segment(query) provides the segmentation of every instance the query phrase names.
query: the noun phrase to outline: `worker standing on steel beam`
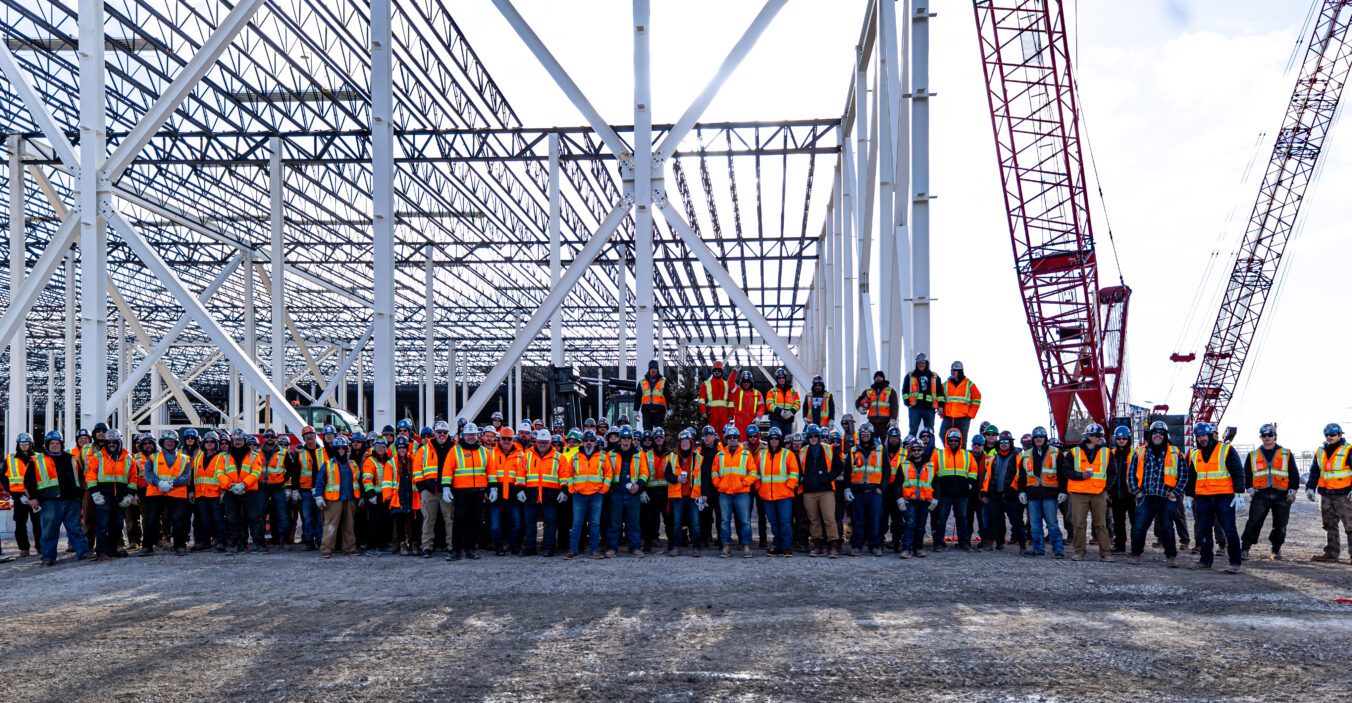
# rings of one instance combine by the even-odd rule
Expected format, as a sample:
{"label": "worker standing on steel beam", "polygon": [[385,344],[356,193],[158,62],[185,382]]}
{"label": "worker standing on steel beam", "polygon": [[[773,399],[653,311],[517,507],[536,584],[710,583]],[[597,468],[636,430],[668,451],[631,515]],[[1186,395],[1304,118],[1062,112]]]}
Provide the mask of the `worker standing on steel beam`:
{"label": "worker standing on steel beam", "polygon": [[710,378],[705,380],[700,387],[698,398],[698,409],[701,421],[710,426],[720,428],[726,425],[731,419],[731,405],[730,398],[732,391],[732,384],[724,377],[725,371],[722,361],[715,361]]}
{"label": "worker standing on steel beam", "polygon": [[87,482],[91,501],[97,513],[95,550],[99,561],[106,561],[118,555],[119,538],[122,528],[122,512],[131,502],[136,485],[135,465],[129,453],[122,448],[120,433],[111,429],[105,436],[104,446],[96,453],[88,454],[86,458],[90,478]]}
{"label": "worker standing on steel beam", "polygon": [[802,412],[805,424],[815,424],[821,427],[829,426],[836,415],[836,410],[832,394],[826,390],[823,377],[819,375],[813,377],[809,394],[802,406]]}
{"label": "worker standing on steel beam", "polygon": [[1107,526],[1108,499],[1107,492],[1107,477],[1109,453],[1103,446],[1104,430],[1101,425],[1094,423],[1086,427],[1081,444],[1062,454],[1059,478],[1065,483],[1071,508],[1073,531],[1073,560],[1083,560],[1087,554],[1088,528],[1092,528],[1101,561],[1114,561]]}
{"label": "worker standing on steel beam", "polygon": [[226,533],[224,520],[221,509],[221,487],[215,478],[217,471],[222,469],[226,456],[218,450],[220,442],[215,431],[207,431],[202,438],[202,450],[193,458],[193,484],[189,494],[195,511],[198,515],[198,530],[194,535],[194,550],[201,551],[214,548],[215,552],[224,552]]}
{"label": "worker standing on steel beam", "polygon": [[1135,499],[1131,494],[1127,476],[1134,466],[1134,454],[1131,429],[1125,426],[1119,426],[1113,430],[1113,438],[1108,461],[1107,478],[1107,491],[1110,511],[1112,516],[1111,524],[1113,544],[1112,553],[1125,553],[1130,530],[1135,520],[1136,504]]}
{"label": "worker standing on steel beam", "polygon": [[664,426],[667,409],[667,399],[665,391],[665,381],[660,372],[658,362],[654,360],[649,360],[646,374],[640,381],[638,391],[635,397],[635,409],[640,415],[643,428],[648,431]]}
{"label": "worker standing on steel beam", "polygon": [[454,511],[449,494],[441,490],[442,478],[450,475],[447,472],[451,452],[454,446],[450,436],[450,425],[446,420],[435,422],[432,441],[424,443],[414,455],[414,479],[420,493],[422,514],[421,553],[422,558],[430,558],[435,541],[437,522],[439,517],[443,522],[449,541]]}
{"label": "worker standing on steel beam", "polygon": [[765,399],[761,392],[753,387],[753,377],[750,370],[743,370],[740,375],[737,387],[730,392],[729,398],[732,414],[732,421],[741,433],[746,433],[749,427],[755,424],[757,418],[765,413]]}
{"label": "worker standing on steel beam", "polygon": [[192,481],[192,469],[190,460],[178,450],[179,436],[174,430],[164,430],[159,443],[160,449],[146,465],[146,540],[138,555],[148,556],[154,553],[154,547],[160,540],[161,516],[167,513],[172,530],[171,537],[175,554],[182,556],[187,554],[188,512],[188,488]]}
{"label": "worker standing on steel beam", "polygon": [[1014,438],[1009,431],[998,432],[995,449],[990,452],[986,458],[981,488],[981,506],[987,514],[982,543],[982,550],[1003,549],[1006,543],[1006,518],[1009,523],[1009,543],[1019,545],[1020,554],[1026,549],[1026,538],[1024,530],[1023,507],[1018,501],[1018,490],[1014,484],[1018,476],[1019,454],[1013,447]]}
{"label": "worker standing on steel beam", "polygon": [[877,370],[873,377],[873,384],[855,400],[855,407],[873,426],[873,431],[876,436],[884,436],[890,423],[899,415],[899,402],[897,394],[887,380],[883,370]]}
{"label": "worker standing on steel beam", "polygon": [[1066,501],[1064,490],[1057,473],[1059,450],[1049,444],[1046,428],[1036,426],[1031,434],[1032,447],[1024,451],[1020,456],[1017,483],[1020,503],[1029,506],[1029,526],[1032,548],[1024,552],[1024,556],[1034,557],[1045,556],[1045,539],[1049,535],[1055,558],[1064,558],[1064,544],[1057,518],[1059,504]]}
{"label": "worker standing on steel beam", "polygon": [[1312,561],[1327,562],[1336,562],[1341,553],[1339,530],[1339,522],[1347,535],[1349,552],[1352,553],[1352,497],[1352,456],[1340,425],[1336,423],[1329,423],[1324,430],[1326,442],[1315,454],[1310,471],[1306,494],[1309,501],[1314,501],[1316,493],[1322,497],[1321,504],[1322,523],[1326,533],[1326,544],[1323,552],[1312,557]]}
{"label": "worker standing on steel beam", "polygon": [[1246,501],[1244,468],[1238,454],[1229,443],[1217,441],[1215,426],[1204,422],[1194,426],[1195,447],[1189,455],[1189,493],[1193,494],[1197,520],[1194,527],[1201,553],[1200,559],[1191,568],[1210,569],[1214,558],[1213,528],[1218,523],[1226,538],[1226,549],[1229,560],[1225,573],[1239,573],[1242,566],[1240,541],[1236,526],[1236,512],[1244,509]]}
{"label": "worker standing on steel beam", "polygon": [[941,435],[946,436],[949,428],[955,427],[960,430],[964,443],[967,439],[971,421],[977,416],[981,402],[981,393],[972,381],[965,376],[964,367],[962,361],[954,361],[951,367],[951,375],[942,388],[942,397],[940,401],[942,420],[940,430]]}
{"label": "worker standing on steel beam", "polygon": [[938,515],[933,539],[935,552],[944,551],[948,517],[951,513],[954,519],[958,542],[957,549],[964,551],[971,551],[971,533],[967,517],[977,483],[978,460],[967,450],[963,448],[962,433],[956,428],[950,428],[945,437],[945,447],[936,451],[936,469],[934,485],[935,496],[939,500]]}
{"label": "worker standing on steel beam", "polygon": [[1180,505],[1188,480],[1187,472],[1182,469],[1182,460],[1179,450],[1169,444],[1169,428],[1163,421],[1156,421],[1149,426],[1147,445],[1135,453],[1134,466],[1127,474],[1129,488],[1136,501],[1136,514],[1131,537],[1131,563],[1139,565],[1144,551],[1146,533],[1152,524],[1156,525],[1166,557],[1166,564],[1171,568],[1176,567],[1177,548],[1174,531],[1174,513],[1184,508]]}
{"label": "worker standing on steel beam", "polygon": [[793,432],[794,419],[803,403],[798,391],[792,387],[789,375],[785,368],[779,367],[774,372],[775,386],[765,398],[766,411],[772,426],[779,429],[785,438]]}
{"label": "worker standing on steel beam", "polygon": [[1278,445],[1275,424],[1265,424],[1260,429],[1261,446],[1251,451],[1245,461],[1245,469],[1247,493],[1252,502],[1241,540],[1241,560],[1247,560],[1250,547],[1257,542],[1267,515],[1272,514],[1273,522],[1269,537],[1272,547],[1272,558],[1282,560],[1281,548],[1284,543],[1291,508],[1300,486],[1300,477],[1298,468],[1289,450]]}
{"label": "worker standing on steel beam", "polygon": [[220,464],[215,477],[223,491],[221,505],[223,515],[235,553],[244,553],[246,540],[246,529],[251,533],[254,544],[254,551],[264,552],[262,523],[255,494],[258,489],[261,472],[261,457],[249,448],[247,435],[242,428],[233,430],[225,461]]}
{"label": "worker standing on steel beam", "polygon": [[320,551],[323,558],[330,558],[341,533],[341,541],[345,554],[358,555],[355,531],[355,517],[357,504],[361,497],[360,468],[351,461],[349,454],[350,447],[348,438],[338,435],[327,445],[332,455],[317,474],[314,501],[324,516],[324,525]]}
{"label": "worker standing on steel beam", "polygon": [[[77,561],[93,558],[82,528],[79,513],[83,492],[72,456],[64,450],[64,442],[60,431],[48,431],[44,438],[44,453],[34,456],[26,465],[24,476],[25,494],[33,511],[40,515],[42,525],[41,540],[39,546],[43,566],[55,565],[60,530],[64,527],[68,543],[75,551]],[[31,446],[31,436],[27,443]]]}
{"label": "worker standing on steel beam", "polygon": [[910,436],[917,436],[922,427],[933,430],[935,413],[942,401],[942,381],[938,375],[931,370],[927,355],[922,352],[916,356],[914,369],[905,378],[903,384],[903,400],[907,408]]}

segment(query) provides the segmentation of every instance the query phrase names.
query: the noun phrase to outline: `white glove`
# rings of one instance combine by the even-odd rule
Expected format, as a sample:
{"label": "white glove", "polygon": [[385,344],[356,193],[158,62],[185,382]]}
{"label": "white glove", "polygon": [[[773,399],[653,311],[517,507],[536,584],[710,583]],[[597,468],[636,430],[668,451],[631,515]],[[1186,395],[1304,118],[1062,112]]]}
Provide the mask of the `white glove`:
{"label": "white glove", "polygon": [[696,501],[698,510],[703,511],[707,506],[707,497],[703,496],[699,496]]}
{"label": "white glove", "polygon": [[645,491],[640,497],[640,503],[645,504],[650,503],[650,497]]}
{"label": "white glove", "polygon": [[1189,497],[1184,497],[1184,504],[1185,510],[1191,511],[1193,504],[1193,498]]}
{"label": "white glove", "polygon": [[1061,504],[1065,503],[1067,497],[1066,494],[1058,494],[1057,499],[1057,504]]}
{"label": "white glove", "polygon": [[441,497],[442,502],[449,503],[453,503],[453,497],[451,489],[448,487],[443,487]]}
{"label": "white glove", "polygon": [[315,496],[314,501],[317,508],[322,512],[325,508],[325,501],[322,496]]}
{"label": "white glove", "polygon": [[568,499],[568,494],[561,491],[557,497],[557,502],[561,504],[566,502]]}
{"label": "white glove", "polygon": [[244,495],[247,490],[245,484],[241,483],[236,483],[229,488],[233,494],[240,495]]}
{"label": "white glove", "polygon": [[1255,489],[1251,487],[1246,490],[1246,495],[1251,499],[1255,492]]}
{"label": "white glove", "polygon": [[21,504],[26,506],[29,505],[29,500],[27,496],[22,493],[19,497],[19,501]]}
{"label": "white glove", "polygon": [[930,510],[933,511],[938,509],[939,505],[939,501],[936,499],[932,499],[930,502]]}
{"label": "white glove", "polygon": [[906,503],[904,498],[899,498],[896,502],[899,509],[904,510],[906,509]]}
{"label": "white glove", "polygon": [[1236,494],[1232,502],[1232,506],[1235,511],[1241,511],[1245,509],[1247,502],[1246,496],[1243,494]]}
{"label": "white glove", "polygon": [[1028,499],[1026,493],[1019,493],[1018,498],[1019,502],[1023,505],[1027,505]]}
{"label": "white glove", "polygon": [[130,505],[140,505],[139,497],[135,495],[130,495],[131,501]]}
{"label": "white glove", "polygon": [[498,498],[499,492],[497,488],[490,488],[489,490],[488,499],[490,503],[496,502]]}
{"label": "white glove", "polygon": [[1312,502],[1316,501],[1316,493],[1315,489],[1311,488],[1307,488],[1305,492],[1308,500]]}
{"label": "white glove", "polygon": [[132,504],[133,500],[133,495],[126,495],[120,500],[118,504],[120,508],[125,508]]}
{"label": "white glove", "polygon": [[631,482],[625,485],[625,489],[628,491],[632,491],[635,485]]}
{"label": "white glove", "polygon": [[168,493],[172,490],[173,486],[171,482],[166,480],[161,480],[156,486],[158,490],[162,493]]}
{"label": "white glove", "polygon": [[98,492],[92,493],[91,499],[94,504],[98,506],[103,506],[106,504],[106,500],[103,494]]}
{"label": "white glove", "polygon": [[288,502],[298,502],[300,496],[299,491],[292,489],[288,489],[286,492]]}
{"label": "white glove", "polygon": [[854,501],[854,494],[850,488],[846,488],[844,492],[844,497],[846,502],[850,503]]}
{"label": "white glove", "polygon": [[523,491],[519,493],[518,492],[517,497],[518,501],[524,503],[528,500],[524,491]]}
{"label": "white glove", "polygon": [[1287,491],[1286,499],[1287,503],[1293,503],[1296,498],[1296,490],[1292,489]]}
{"label": "white glove", "polygon": [[31,507],[31,511],[34,515],[40,513],[41,509],[41,504],[36,504]]}
{"label": "white glove", "polygon": [[370,499],[372,505],[377,507],[380,503],[381,499],[381,495],[378,493],[373,493]]}

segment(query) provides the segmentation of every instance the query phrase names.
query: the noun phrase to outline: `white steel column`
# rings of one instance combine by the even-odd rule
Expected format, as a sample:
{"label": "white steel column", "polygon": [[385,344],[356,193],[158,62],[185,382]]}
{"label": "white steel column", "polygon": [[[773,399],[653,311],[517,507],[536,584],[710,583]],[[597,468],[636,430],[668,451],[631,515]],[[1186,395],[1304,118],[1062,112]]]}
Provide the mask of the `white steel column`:
{"label": "white steel column", "polygon": [[88,427],[106,420],[108,315],[107,304],[107,224],[101,215],[104,204],[108,203],[108,181],[103,175],[103,167],[107,158],[105,143],[105,65],[104,0],[79,0],[78,51],[80,106],[79,140],[80,165],[77,178],[82,277],[81,330],[82,345],[81,382],[81,426]]}
{"label": "white steel column", "polygon": [[[518,358],[514,370],[514,379],[512,392],[513,396],[513,412],[516,420],[524,419],[525,411],[523,401],[523,376],[524,354]],[[521,336],[522,325],[518,317],[517,336]]]}
{"label": "white steel column", "polygon": [[429,244],[425,250],[425,361],[425,383],[423,403],[424,407],[424,419],[429,420],[435,419],[436,409],[435,389],[436,385],[435,315],[434,298],[435,268],[435,249]]}
{"label": "white steel column", "polygon": [[[168,422],[167,403],[157,407],[151,414],[149,418],[153,433]],[[166,390],[164,379],[159,373],[151,373],[150,397],[157,397],[163,394]],[[124,331],[130,332],[131,325],[127,324],[132,320],[129,313],[123,313],[120,318],[123,324]],[[127,365],[124,361],[129,362],[129,358],[125,359],[119,358],[118,373],[119,380],[127,369]]]}
{"label": "white steel column", "polygon": [[447,344],[448,354],[447,387],[447,419],[453,424],[457,418],[458,407],[463,404],[458,402],[457,393],[459,384],[458,379],[456,352],[457,352],[455,339],[449,339]]}
{"label": "white steel column", "polygon": [[371,116],[373,185],[374,339],[373,366],[374,402],[372,426],[381,427],[394,421],[395,390],[394,259],[394,178],[392,108],[391,0],[372,0],[371,31]]}
{"label": "white steel column", "polygon": [[912,14],[911,55],[912,102],[911,135],[912,157],[912,182],[910,191],[914,193],[912,207],[912,243],[913,347],[916,353],[930,353],[930,257],[929,234],[930,223],[929,204],[929,139],[929,18],[935,15],[928,11],[928,0],[916,0]]}
{"label": "white steel column", "polygon": [[[836,243],[839,264],[837,296],[843,301],[843,312],[841,317],[844,327],[844,338],[834,343],[843,347],[840,385],[835,390],[842,397],[850,394],[855,385],[860,343],[856,331],[856,305],[859,295],[859,289],[855,272],[854,263],[857,247],[855,226],[860,216],[855,196],[855,185],[859,182],[855,172],[854,150],[848,142],[844,140],[842,131],[841,147],[843,160],[842,177],[842,210],[841,215],[842,229],[841,236]],[[841,402],[852,403],[851,398]],[[856,125],[855,130],[861,129],[862,125]]]}
{"label": "white steel column", "polygon": [[617,379],[627,379],[627,313],[626,309],[627,299],[627,289],[626,266],[623,245],[616,245],[616,275],[617,331]]}
{"label": "white steel column", "polygon": [[[561,209],[560,138],[558,133],[550,133],[548,139],[549,177],[549,217],[548,228],[550,239],[550,253],[551,289],[558,286],[562,273],[561,250]],[[561,306],[551,318],[551,363],[555,366],[562,366],[564,362],[563,321]]]}
{"label": "white steel column", "polygon": [[896,123],[900,90],[897,73],[895,1],[878,2],[877,62],[875,103],[878,107],[879,169],[878,199],[880,250],[880,289],[878,293],[881,305],[879,321],[880,366],[894,383],[899,383],[902,369],[901,356],[905,335],[900,323],[902,305],[898,272],[899,251],[897,214],[895,209],[897,174],[897,140]]}
{"label": "white steel column", "polygon": [[834,216],[831,221],[831,228],[823,248],[826,271],[825,288],[828,292],[829,307],[825,308],[827,321],[827,350],[826,387],[835,395],[842,396],[848,372],[848,364],[843,363],[845,349],[849,348],[848,340],[853,336],[853,323],[850,317],[853,311],[850,295],[842,295],[842,276],[840,254],[843,249],[844,233],[853,214],[847,195],[848,181],[843,154],[850,148],[843,140],[843,130],[838,126],[837,133],[842,146],[842,159],[838,162],[836,173]]}
{"label": "white steel column", "polygon": [[49,431],[57,429],[54,419],[55,408],[56,376],[55,349],[48,349],[47,376],[47,388],[44,418],[44,431]]}
{"label": "white steel column", "polygon": [[[10,298],[13,306],[13,292],[19,288],[27,276],[26,255],[26,220],[24,191],[26,180],[20,157],[21,142],[19,136],[11,136],[7,139],[9,152],[8,172],[9,194],[9,230]],[[27,348],[26,325],[20,320],[10,344],[10,361],[8,395],[8,421],[6,427],[8,437],[3,439],[6,447],[24,425],[24,410],[27,397]]]}
{"label": "white steel column", "polygon": [[[650,54],[650,0],[633,0],[634,26],[634,148],[635,250],[636,324],[635,328],[636,366],[642,369],[653,357],[653,317],[654,295],[652,188],[653,177]],[[623,354],[620,366],[624,366]]]}
{"label": "white steel column", "polygon": [[271,151],[269,162],[270,213],[271,235],[271,275],[270,282],[271,318],[271,373],[273,384],[284,392],[287,385],[286,355],[285,292],[284,272],[285,266],[284,238],[285,228],[285,189],[284,174],[281,158],[281,137],[273,136],[270,141]]}
{"label": "white steel column", "polygon": [[355,414],[365,425],[368,418],[365,411],[366,404],[365,383],[364,358],[364,351],[359,351],[356,359],[354,365],[356,371],[357,409]]}
{"label": "white steel column", "polygon": [[65,327],[63,401],[63,416],[64,424],[63,433],[68,441],[72,441],[76,430],[75,375],[75,356],[77,352],[76,333],[76,297],[74,288],[75,274],[75,264],[73,251],[67,254],[64,264],[65,306]]}
{"label": "white steel column", "polygon": [[[895,106],[895,153],[894,220],[896,228],[896,252],[897,294],[900,299],[899,309],[894,309],[893,324],[900,326],[902,337],[901,369],[904,374],[911,366],[914,355],[913,324],[910,218],[910,129],[910,81],[909,77],[910,33],[909,22],[897,23],[895,6],[888,4],[886,10],[888,31],[894,36],[900,31],[900,51],[892,40],[883,47],[892,55],[896,78],[892,83],[896,90],[890,103]],[[911,0],[901,0],[903,18],[908,16]]]}
{"label": "white steel column", "polygon": [[[257,324],[254,269],[252,251],[245,252],[245,264],[242,268],[244,275],[244,342],[243,346],[246,356],[250,362],[257,363]],[[259,396],[258,390],[249,383],[243,397],[244,422],[243,426],[249,434],[257,433]],[[278,388],[284,389],[284,384]]]}

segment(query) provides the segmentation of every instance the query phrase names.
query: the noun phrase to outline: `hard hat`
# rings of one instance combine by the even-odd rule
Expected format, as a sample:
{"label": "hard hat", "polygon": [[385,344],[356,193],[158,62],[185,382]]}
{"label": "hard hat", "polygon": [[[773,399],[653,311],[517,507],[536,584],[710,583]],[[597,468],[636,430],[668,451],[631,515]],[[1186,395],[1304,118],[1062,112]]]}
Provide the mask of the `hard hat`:
{"label": "hard hat", "polygon": [[315,428],[309,425],[303,426],[302,433],[301,431],[302,436],[316,434]]}
{"label": "hard hat", "polygon": [[90,437],[90,433],[87,429],[81,428],[76,430],[75,435],[77,439],[81,437]]}
{"label": "hard hat", "polygon": [[710,425],[706,425],[702,431],[702,436],[717,436],[717,430]]}
{"label": "hard hat", "polygon": [[449,433],[451,429],[448,421],[440,420],[434,423],[433,430],[434,433],[443,433],[441,432]]}
{"label": "hard hat", "polygon": [[872,436],[873,430],[871,423],[864,423],[860,428],[858,432],[860,436]]}
{"label": "hard hat", "polygon": [[776,379],[788,377],[788,373],[785,368],[780,367],[775,370],[774,375]]}
{"label": "hard hat", "polygon": [[1130,428],[1124,426],[1120,426],[1114,429],[1113,434],[1113,438],[1124,438],[1131,439],[1132,435]]}
{"label": "hard hat", "polygon": [[959,371],[964,370],[963,362],[959,361],[954,361],[951,366],[951,370],[955,371]]}
{"label": "hard hat", "polygon": [[106,430],[105,442],[112,443],[121,443],[122,440],[121,433],[115,429]]}
{"label": "hard hat", "polygon": [[659,426],[652,430],[652,435],[655,439],[661,437],[665,437],[665,432],[663,428]]}
{"label": "hard hat", "polygon": [[946,439],[951,439],[956,438],[961,439],[962,435],[961,431],[957,428],[950,428],[946,434]]}
{"label": "hard hat", "polygon": [[739,376],[740,382],[745,383],[753,381],[753,377],[750,370],[742,370]]}
{"label": "hard hat", "polygon": [[899,428],[895,427],[890,427],[887,432],[887,438],[901,438],[901,434]]}
{"label": "hard hat", "polygon": [[581,436],[581,441],[586,442],[592,442],[596,441],[597,437],[595,431],[591,430],[585,430]]}
{"label": "hard hat", "polygon": [[49,430],[44,436],[44,445],[54,441],[64,444],[64,439],[62,433],[57,430]]}
{"label": "hard hat", "polygon": [[1008,431],[1003,431],[999,434],[998,438],[1000,442],[1010,442],[1012,443],[1014,439],[1012,433]]}
{"label": "hard hat", "polygon": [[509,439],[513,439],[517,434],[508,426],[504,425],[503,427],[499,429],[497,434],[501,438]]}
{"label": "hard hat", "polygon": [[219,438],[216,432],[210,430],[203,434],[200,441],[204,444],[208,442],[215,443],[219,443]]}
{"label": "hard hat", "polygon": [[624,426],[630,424],[630,418],[626,415],[620,415],[617,421],[617,425]]}
{"label": "hard hat", "polygon": [[386,424],[381,430],[381,434],[395,434],[395,429],[393,425]]}
{"label": "hard hat", "polygon": [[418,435],[422,438],[429,438],[433,436],[433,431],[431,427],[423,426],[420,431]]}
{"label": "hard hat", "polygon": [[713,369],[718,370],[722,370],[723,366],[723,362],[720,360],[715,360],[713,363]]}
{"label": "hard hat", "polygon": [[479,428],[474,423],[466,423],[461,430],[462,435],[467,436],[477,436],[479,433]]}
{"label": "hard hat", "polygon": [[815,437],[820,438],[821,434],[821,429],[819,425],[815,424],[809,424],[806,428],[805,433],[807,438]]}
{"label": "hard hat", "polygon": [[242,439],[247,441],[248,436],[242,428],[236,428],[231,434],[231,440],[240,440]]}
{"label": "hard hat", "polygon": [[789,441],[792,443],[798,443],[800,444],[804,442],[804,437],[803,433],[795,433],[790,436]]}
{"label": "hard hat", "polygon": [[988,424],[982,429],[981,434],[986,435],[994,434],[998,436],[1000,432],[999,428],[993,424]]}
{"label": "hard hat", "polygon": [[1193,434],[1198,437],[1211,435],[1215,433],[1215,428],[1211,423],[1203,422],[1198,422],[1193,429]]}
{"label": "hard hat", "polygon": [[410,419],[404,418],[406,419],[400,419],[397,424],[397,430],[400,431],[407,430],[412,433],[414,426]]}
{"label": "hard hat", "polygon": [[365,435],[362,431],[359,430],[352,433],[349,441],[352,443],[365,443],[367,439]]}
{"label": "hard hat", "polygon": [[179,436],[177,432],[173,430],[165,430],[161,432],[160,442],[170,441],[179,442]]}
{"label": "hard hat", "polygon": [[822,376],[817,375],[812,378],[811,384],[814,386],[821,385],[824,387],[824,381]]}
{"label": "hard hat", "polygon": [[1084,434],[1088,436],[1097,437],[1104,437],[1104,428],[1100,425],[1096,423],[1092,423],[1085,428]]}
{"label": "hard hat", "polygon": [[768,430],[767,435],[767,439],[778,439],[783,440],[783,434],[779,427],[773,427]]}
{"label": "hard hat", "polygon": [[533,439],[537,442],[550,442],[552,438],[551,434],[546,430],[541,429],[533,432]]}
{"label": "hard hat", "polygon": [[344,448],[344,449],[349,447],[349,441],[347,437],[339,435],[332,441],[331,446],[335,449]]}
{"label": "hard hat", "polygon": [[680,432],[678,436],[678,440],[687,440],[695,441],[695,433],[693,428],[687,427]]}
{"label": "hard hat", "polygon": [[323,434],[328,435],[332,435],[337,434],[335,428],[331,425],[325,425],[323,430]]}
{"label": "hard hat", "polygon": [[928,363],[928,357],[926,353],[920,353],[916,355],[915,360],[916,363],[922,363],[920,362]]}
{"label": "hard hat", "polygon": [[1037,426],[1032,430],[1031,435],[1032,438],[1047,438],[1048,436],[1047,430],[1041,426]]}
{"label": "hard hat", "polygon": [[[977,434],[972,437],[971,445],[978,446],[984,446],[986,443],[984,436],[985,435]],[[950,437],[952,433],[950,430]]]}
{"label": "hard hat", "polygon": [[468,423],[467,419],[463,417],[459,417],[457,420],[457,429],[465,427]]}
{"label": "hard hat", "polygon": [[499,421],[503,421],[504,419],[503,413],[499,411],[494,411],[490,417],[490,421],[495,420]]}
{"label": "hard hat", "polygon": [[262,434],[265,439],[272,438],[276,438],[277,434],[274,429],[269,428],[264,430]]}
{"label": "hard hat", "polygon": [[597,425],[597,421],[593,418],[588,418],[584,421],[583,426],[585,428],[590,427],[594,427]]}
{"label": "hard hat", "polygon": [[559,434],[556,433],[551,435],[551,442],[556,445],[562,445],[563,441],[563,437]]}
{"label": "hard hat", "polygon": [[759,436],[759,430],[758,426],[753,423],[747,427],[745,433],[748,438],[752,436]]}
{"label": "hard hat", "polygon": [[933,438],[934,434],[932,430],[928,427],[923,427],[919,433],[918,437],[922,439],[927,436]]}
{"label": "hard hat", "polygon": [[1151,423],[1148,429],[1150,433],[1160,432],[1168,436],[1169,432],[1169,428],[1165,422],[1157,420]]}
{"label": "hard hat", "polygon": [[638,438],[642,441],[651,441],[652,435],[650,431],[646,430],[643,430],[637,433]]}
{"label": "hard hat", "polygon": [[33,438],[31,434],[27,433],[19,433],[16,438],[16,445],[25,443],[29,444],[33,444]]}
{"label": "hard hat", "polygon": [[404,436],[398,436],[395,440],[395,445],[396,449],[407,448],[410,443],[408,438]]}
{"label": "hard hat", "polygon": [[184,440],[191,438],[200,438],[197,430],[193,428],[188,428],[183,431],[182,436]]}
{"label": "hard hat", "polygon": [[582,437],[581,431],[574,429],[569,431],[567,435],[567,439],[571,441],[580,441]]}
{"label": "hard hat", "polygon": [[92,431],[93,433],[106,432],[110,431],[108,425],[102,422],[98,422],[100,423],[96,423]]}
{"label": "hard hat", "polygon": [[633,439],[633,434],[632,430],[629,425],[622,425],[618,431],[618,437],[621,439]]}
{"label": "hard hat", "polygon": [[1343,431],[1339,423],[1330,423],[1325,426],[1324,431],[1324,435],[1342,435]]}
{"label": "hard hat", "polygon": [[736,426],[730,423],[724,428],[723,435],[726,438],[739,438],[740,434]]}
{"label": "hard hat", "polygon": [[388,447],[388,441],[382,436],[377,436],[377,437],[372,444],[373,448],[378,447]]}
{"label": "hard hat", "polygon": [[1263,425],[1260,429],[1260,437],[1276,436],[1276,426],[1271,423]]}
{"label": "hard hat", "polygon": [[828,439],[833,442],[842,440],[842,433],[840,429],[833,426],[830,430],[828,434]]}
{"label": "hard hat", "polygon": [[284,447],[289,447],[291,443],[290,438],[286,435],[280,435],[277,440],[278,445]]}

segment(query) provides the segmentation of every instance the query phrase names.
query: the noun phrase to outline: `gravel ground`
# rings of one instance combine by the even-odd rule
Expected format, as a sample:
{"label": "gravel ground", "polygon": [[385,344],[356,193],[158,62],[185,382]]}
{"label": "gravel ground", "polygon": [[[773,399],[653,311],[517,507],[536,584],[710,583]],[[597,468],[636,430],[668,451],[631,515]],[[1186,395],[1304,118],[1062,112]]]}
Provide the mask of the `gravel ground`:
{"label": "gravel ground", "polygon": [[4,701],[229,700],[826,700],[1084,701],[1089,700],[1348,700],[1352,693],[1352,608],[1332,599],[1352,597],[1352,566],[1308,563],[1323,537],[1314,505],[1299,501],[1285,562],[1271,562],[1261,546],[1241,576],[1165,569],[1158,551],[1146,566],[1024,559],[1008,552],[968,554],[951,551],[922,560],[773,558],[619,558],[603,561],[505,557],[458,563],[397,557],[337,557],[323,562],[312,553],[164,556],[40,569],[32,558],[0,566],[0,659],[8,672]]}

